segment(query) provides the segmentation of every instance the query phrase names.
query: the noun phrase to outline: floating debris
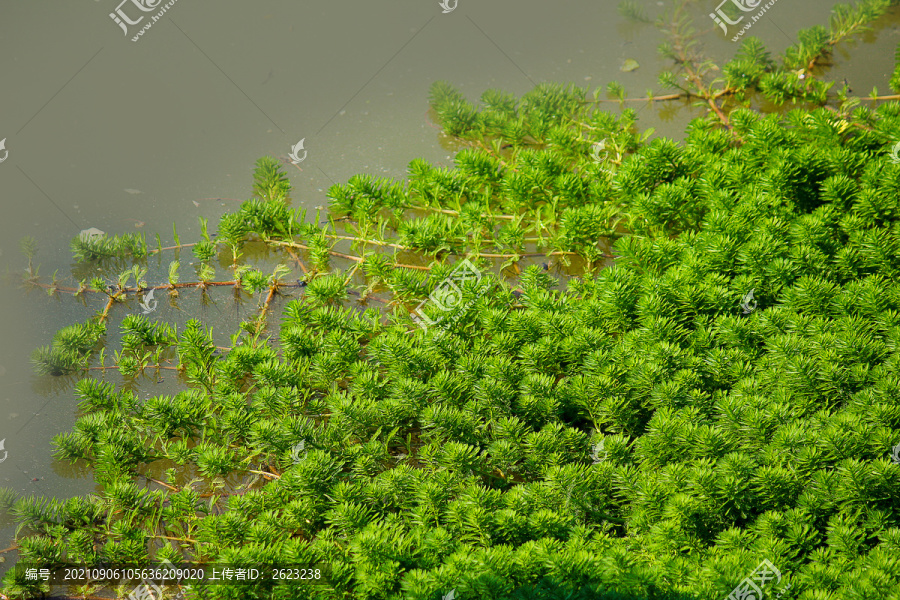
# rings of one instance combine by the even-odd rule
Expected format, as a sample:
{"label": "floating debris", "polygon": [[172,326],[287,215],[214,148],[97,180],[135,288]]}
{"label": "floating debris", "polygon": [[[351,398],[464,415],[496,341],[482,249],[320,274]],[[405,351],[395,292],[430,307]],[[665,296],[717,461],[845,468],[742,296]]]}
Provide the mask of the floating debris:
{"label": "floating debris", "polygon": [[94,240],[101,237],[105,236],[105,232],[93,227],[88,229],[82,230],[79,235],[80,239]]}
{"label": "floating debris", "polygon": [[125,188],[124,191],[130,194],[134,195],[138,194],[142,194],[143,193],[139,190],[130,188]]}
{"label": "floating debris", "polygon": [[630,72],[635,70],[639,68],[639,64],[636,60],[632,59],[626,59],[620,68],[621,72]]}

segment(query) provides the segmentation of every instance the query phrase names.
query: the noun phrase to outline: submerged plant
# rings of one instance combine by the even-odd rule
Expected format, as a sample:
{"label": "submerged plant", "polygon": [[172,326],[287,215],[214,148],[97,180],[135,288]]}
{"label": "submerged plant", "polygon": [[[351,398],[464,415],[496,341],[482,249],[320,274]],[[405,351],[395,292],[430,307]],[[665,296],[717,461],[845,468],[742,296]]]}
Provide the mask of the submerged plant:
{"label": "submerged plant", "polygon": [[[75,387],[81,412],[73,428],[55,439],[59,459],[86,461],[93,469],[99,493],[63,502],[21,497],[15,504],[20,562],[31,564],[184,562],[321,566],[318,580],[204,586],[182,591],[186,598],[369,598],[433,600],[452,592],[457,598],[673,598],[711,600],[725,597],[765,559],[799,598],[895,598],[900,581],[895,554],[900,540],[900,467],[890,453],[900,439],[900,170],[889,151],[900,135],[900,103],[845,109],[805,106],[780,115],[716,104],[715,92],[699,78],[688,89],[706,102],[712,116],[692,120],[682,144],[637,132],[635,111],[607,114],[578,87],[543,84],[519,99],[486,91],[478,108],[447,84],[434,84],[430,100],[446,132],[469,144],[449,170],[413,160],[405,183],[359,175],[330,189],[331,217],[323,223],[289,207],[287,178],[274,158],[259,160],[252,183],[255,197],[221,219],[216,237],[203,234],[191,251],[201,261],[195,281],[181,281],[177,259],[91,283],[107,304],[93,320],[63,329],[34,359],[41,374],[88,373]],[[121,347],[108,367],[99,346],[122,307],[142,291],[144,276],[169,281],[152,289],[201,291],[230,286],[238,298],[254,297],[259,309],[235,327],[229,348],[201,317],[183,323],[130,314],[117,322]],[[143,399],[131,387],[168,369],[179,376],[179,392]],[[763,49],[746,42],[739,56],[745,91],[762,78]],[[5,594],[37,595],[40,586],[11,570],[4,580]],[[802,36],[804,46],[787,53],[788,61],[824,56],[824,45]],[[830,35],[859,29],[857,15],[839,7]],[[231,250],[233,279],[218,281],[213,259],[226,247]],[[278,257],[278,265],[251,265],[251,245],[261,245]],[[104,255],[74,249],[78,260],[102,267]],[[127,386],[103,381],[108,370],[119,371]],[[90,293],[55,283],[58,293]],[[622,12],[641,17],[632,2]]]}

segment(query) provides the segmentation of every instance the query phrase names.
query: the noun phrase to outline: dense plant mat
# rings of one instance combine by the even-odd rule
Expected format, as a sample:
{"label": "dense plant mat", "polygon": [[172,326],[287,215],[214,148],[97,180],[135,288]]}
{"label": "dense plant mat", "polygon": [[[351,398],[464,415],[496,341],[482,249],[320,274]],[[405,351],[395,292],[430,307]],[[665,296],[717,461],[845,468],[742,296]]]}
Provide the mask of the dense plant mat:
{"label": "dense plant mat", "polygon": [[[34,565],[183,562],[322,565],[328,577],[312,582],[166,589],[187,598],[370,599],[724,599],[764,564],[776,568],[785,599],[900,599],[900,464],[890,454],[900,440],[900,165],[892,148],[900,138],[900,104],[799,99],[801,107],[765,115],[706,88],[710,116],[691,121],[683,144],[638,133],[631,109],[612,116],[580,88],[543,84],[520,100],[491,91],[476,108],[445,82],[432,88],[432,108],[447,132],[465,144],[452,170],[413,160],[405,183],[359,175],[331,189],[328,216],[290,209],[290,182],[277,159],[262,158],[254,171],[253,197],[195,242],[151,249],[142,236],[81,236],[73,241],[78,285],[42,281],[34,264],[35,244],[25,241],[29,285],[91,301],[105,299],[97,317],[65,328],[33,358],[46,377],[75,377],[80,415],[73,429],[56,437],[58,457],[90,466],[101,492],[65,502],[0,494],[18,519],[18,561]],[[119,307],[221,295],[224,287],[260,303],[223,347],[203,319],[168,322],[152,313],[123,315]],[[763,76],[771,83],[798,76],[770,62],[728,94],[750,94]],[[178,377],[180,392],[146,398],[136,389],[170,370]],[[41,587],[10,571],[2,592],[13,598],[37,596]],[[182,276],[187,248],[197,263],[192,282]]]}

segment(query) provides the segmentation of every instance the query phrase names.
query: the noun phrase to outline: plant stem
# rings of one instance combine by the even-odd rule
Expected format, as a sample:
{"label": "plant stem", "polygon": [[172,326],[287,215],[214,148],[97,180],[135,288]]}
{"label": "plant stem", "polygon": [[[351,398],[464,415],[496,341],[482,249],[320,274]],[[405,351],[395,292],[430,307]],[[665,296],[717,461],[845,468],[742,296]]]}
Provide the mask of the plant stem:
{"label": "plant stem", "polygon": [[148,252],[148,256],[160,253],[164,251],[181,249],[184,248],[189,248],[197,245],[197,243],[190,243],[186,244],[183,244],[155,249]]}
{"label": "plant stem", "polygon": [[268,472],[264,471],[252,470],[248,470],[249,472],[262,475],[269,478],[276,479],[280,479],[281,476]]}
{"label": "plant stem", "polygon": [[614,99],[605,99],[587,100],[583,101],[584,104],[605,103],[634,102],[639,102],[668,101],[683,98],[688,98],[692,95],[688,93],[676,93],[674,94],[670,94],[658,96],[638,98]]}

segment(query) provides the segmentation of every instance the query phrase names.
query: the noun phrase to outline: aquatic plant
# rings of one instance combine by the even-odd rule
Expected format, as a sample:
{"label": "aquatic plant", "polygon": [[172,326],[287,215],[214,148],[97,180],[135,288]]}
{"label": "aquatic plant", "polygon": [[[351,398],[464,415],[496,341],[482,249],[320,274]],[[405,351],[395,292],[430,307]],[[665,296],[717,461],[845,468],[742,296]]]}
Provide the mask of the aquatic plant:
{"label": "aquatic plant", "polygon": [[[20,561],[28,564],[188,562],[318,564],[326,576],[314,582],[200,587],[183,593],[189,598],[394,598],[436,600],[453,588],[458,599],[477,598],[723,598],[764,559],[776,565],[798,599],[895,598],[900,587],[900,465],[889,457],[900,436],[900,169],[890,150],[900,135],[900,103],[818,105],[819,93],[786,94],[802,105],[784,114],[765,114],[737,104],[718,104],[710,83],[688,89],[709,107],[710,116],[693,120],[681,145],[636,131],[634,110],[609,115],[575,86],[543,84],[521,98],[488,91],[477,108],[445,82],[433,85],[430,101],[446,132],[469,144],[449,170],[413,160],[406,183],[359,175],[331,188],[328,220],[290,207],[288,179],[275,159],[260,159],[253,174],[253,198],[220,219],[215,237],[203,221],[198,242],[116,254],[72,248],[77,262],[107,274],[72,286],[43,282],[29,266],[27,285],[103,301],[96,318],[63,329],[34,358],[39,373],[87,375],[75,385],[80,414],[72,430],[55,438],[58,458],[90,463],[101,491],[65,502],[20,497],[14,504]],[[222,286],[259,303],[225,346],[201,318],[170,322],[118,310],[148,292],[212,294]],[[885,4],[864,1],[855,13],[839,7],[827,40],[843,39]],[[788,82],[788,71],[730,67],[734,97],[753,89],[766,73]],[[141,399],[131,388],[165,371],[177,374],[180,392]],[[806,42],[784,55],[788,65],[822,56],[830,44]],[[40,586],[11,571],[3,592],[14,597],[39,593]],[[188,247],[199,264],[191,281],[177,253]],[[747,41],[737,60],[762,61],[759,43]],[[101,343],[118,327],[118,346],[109,365]],[[103,379],[115,371],[131,385],[119,386]]]}

